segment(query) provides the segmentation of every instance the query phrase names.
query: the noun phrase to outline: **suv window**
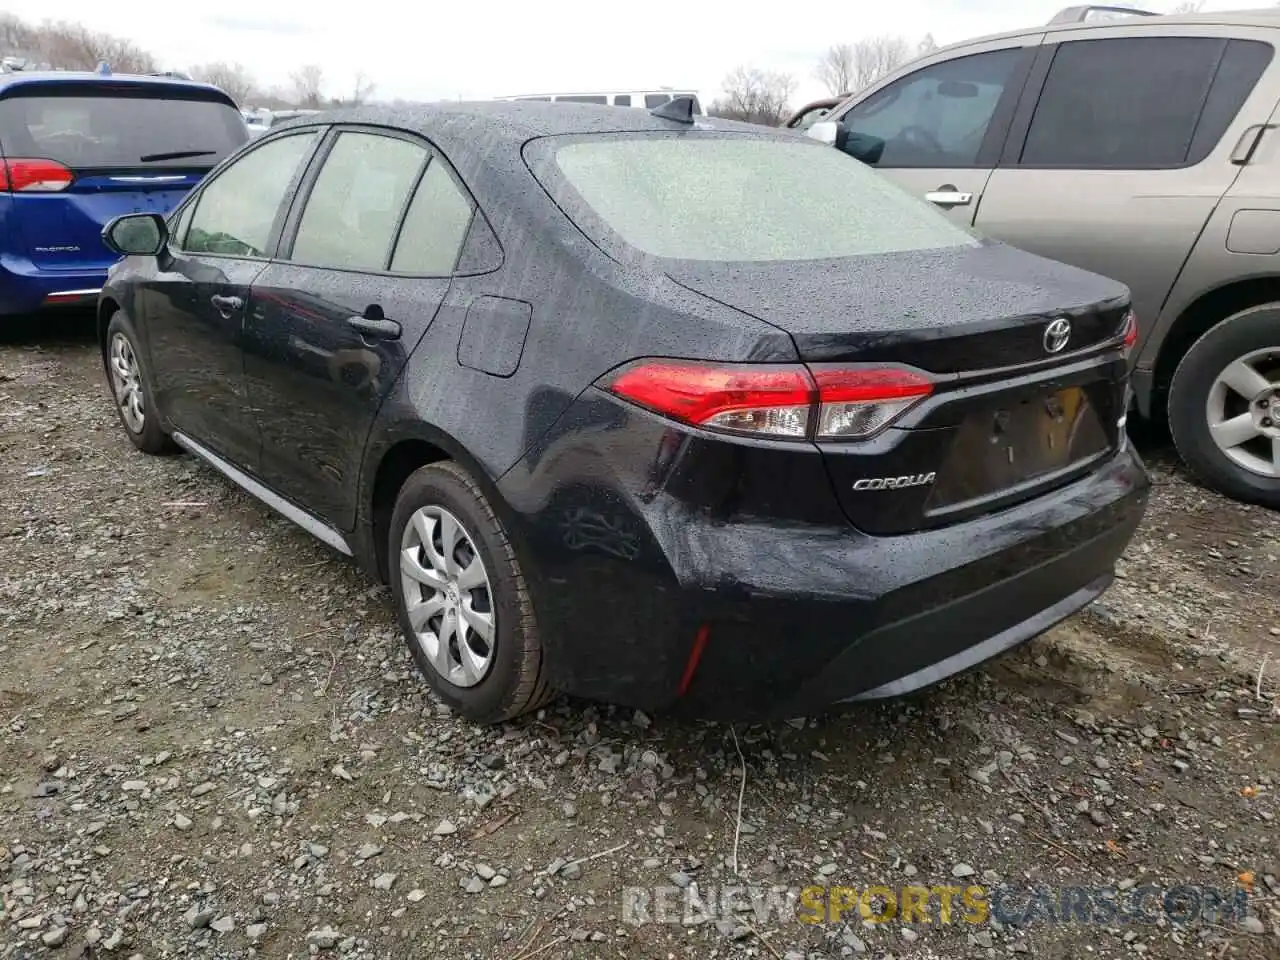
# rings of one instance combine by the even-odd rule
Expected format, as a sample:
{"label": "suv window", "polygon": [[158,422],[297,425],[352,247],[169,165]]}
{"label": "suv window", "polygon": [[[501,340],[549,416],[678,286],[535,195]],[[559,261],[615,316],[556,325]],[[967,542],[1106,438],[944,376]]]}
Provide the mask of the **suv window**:
{"label": "suv window", "polygon": [[630,107],[632,97],[628,94],[619,94],[614,96],[614,106],[623,106]]}
{"label": "suv window", "polygon": [[235,160],[206,184],[196,202],[196,207],[182,248],[188,252],[232,256],[265,257],[277,212],[304,159],[308,156],[316,136],[315,132],[306,132],[270,141]]}
{"label": "suv window", "polygon": [[443,277],[452,273],[469,226],[473,208],[468,197],[451,177],[443,162],[433,158],[418,186],[400,232],[391,266],[394,272]]}
{"label": "suv window", "polygon": [[[248,140],[248,133],[239,111],[226,101],[190,90],[185,96],[159,84],[152,86],[139,84],[136,89],[121,89],[119,85],[69,84],[25,84],[10,90],[0,102],[0,141],[10,157],[35,157],[53,160],[74,169],[88,167],[106,168],[139,167],[146,169],[173,167],[209,169]],[[198,150],[198,156],[171,157],[166,155]]]}
{"label": "suv window", "polygon": [[877,165],[884,167],[974,167],[990,123],[1006,87],[1025,51],[1019,47],[970,55],[931,65],[900,79],[862,101],[840,119],[850,131],[884,140],[885,146]]}
{"label": "suv window", "polygon": [[1021,165],[1079,168],[1146,168],[1177,167],[1200,161],[1216,145],[1272,57],[1272,46],[1262,42],[1190,37],[1134,37],[1064,42],[1057,49],[1033,117],[1020,158]]}
{"label": "suv window", "polygon": [[385,270],[403,209],[427,156],[426,148],[406,140],[376,134],[345,132],[340,134],[328,155],[307,200],[289,259],[306,265],[359,270]]}
{"label": "suv window", "polygon": [[646,108],[652,109],[666,103],[671,99],[669,95],[664,93],[649,93],[644,95],[644,103]]}

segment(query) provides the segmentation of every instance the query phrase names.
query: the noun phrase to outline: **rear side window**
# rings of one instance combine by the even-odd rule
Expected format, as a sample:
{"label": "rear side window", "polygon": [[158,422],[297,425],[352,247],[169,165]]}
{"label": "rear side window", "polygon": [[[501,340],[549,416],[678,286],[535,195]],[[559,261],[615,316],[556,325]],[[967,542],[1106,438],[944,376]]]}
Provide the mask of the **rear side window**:
{"label": "rear side window", "polygon": [[668,102],[670,98],[669,94],[657,93],[651,93],[645,95],[644,99],[645,107],[651,109],[655,108]]}
{"label": "rear side window", "polygon": [[379,271],[386,268],[402,211],[427,156],[424,147],[402,139],[373,134],[345,132],[339,136],[328,155],[308,199],[297,230],[290,259],[301,264],[347,269]]}
{"label": "rear side window", "polygon": [[391,264],[393,272],[432,276],[446,276],[453,272],[471,220],[473,210],[470,200],[450,175],[443,162],[433,159],[423,176],[405,218]]}
{"label": "rear side window", "polygon": [[1021,165],[1078,168],[1172,168],[1200,161],[1216,145],[1272,57],[1272,47],[1264,42],[1190,37],[1136,37],[1072,41],[1061,44],[1056,52],[1030,126],[1021,156]]}
{"label": "rear side window", "polygon": [[604,95],[566,95],[555,98],[559,102],[566,102],[585,103],[607,105],[609,99]]}
{"label": "rear side window", "polygon": [[[778,261],[838,258],[916,250],[977,245],[979,241],[937,211],[848,156],[817,143],[782,139],[684,134],[679,137],[590,138],[564,144],[554,153],[558,168],[598,221],[629,246],[654,257],[709,261]],[[575,217],[587,234],[598,233],[589,217]]]}
{"label": "rear side window", "polygon": [[52,84],[15,87],[0,103],[0,144],[10,157],[38,157],[57,161],[71,168],[118,168],[211,167],[249,139],[241,113],[228,103],[201,98],[176,98],[160,88]]}
{"label": "rear side window", "polygon": [[191,253],[246,257],[265,257],[277,214],[315,140],[315,134],[309,132],[279,138],[250,151],[232,162],[205,185],[196,201],[196,209],[191,218],[183,249]]}
{"label": "rear side window", "polygon": [[631,107],[631,96],[628,94],[620,94],[614,96],[614,106],[620,106]]}

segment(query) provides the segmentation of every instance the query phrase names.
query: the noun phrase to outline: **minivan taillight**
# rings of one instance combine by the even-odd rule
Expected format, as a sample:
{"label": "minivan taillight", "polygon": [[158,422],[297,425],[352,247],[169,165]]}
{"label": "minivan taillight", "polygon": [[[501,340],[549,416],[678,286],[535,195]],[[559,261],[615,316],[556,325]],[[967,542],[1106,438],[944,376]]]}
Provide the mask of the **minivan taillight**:
{"label": "minivan taillight", "polygon": [[8,158],[0,162],[0,192],[56,192],[64,190],[75,180],[72,171],[65,166],[52,160],[37,158]]}
{"label": "minivan taillight", "polygon": [[722,364],[675,360],[652,359],[635,362],[604,378],[601,385],[615,395],[674,420],[710,430],[783,439],[860,440],[879,432],[932,392],[933,382],[916,371],[895,367],[841,368],[824,366],[811,369],[802,365]]}

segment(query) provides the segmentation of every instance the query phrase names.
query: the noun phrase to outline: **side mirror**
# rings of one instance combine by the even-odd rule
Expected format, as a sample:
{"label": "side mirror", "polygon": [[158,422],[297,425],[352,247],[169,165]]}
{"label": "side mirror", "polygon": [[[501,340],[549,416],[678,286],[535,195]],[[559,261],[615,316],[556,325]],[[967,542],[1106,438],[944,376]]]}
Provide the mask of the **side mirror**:
{"label": "side mirror", "polygon": [[810,125],[805,132],[806,136],[826,144],[834,146],[837,138],[838,126],[837,122],[823,119]]}
{"label": "side mirror", "polygon": [[118,217],[109,222],[102,232],[103,243],[111,250],[122,255],[156,255],[160,253],[168,239],[167,226],[163,217],[157,214],[131,214]]}

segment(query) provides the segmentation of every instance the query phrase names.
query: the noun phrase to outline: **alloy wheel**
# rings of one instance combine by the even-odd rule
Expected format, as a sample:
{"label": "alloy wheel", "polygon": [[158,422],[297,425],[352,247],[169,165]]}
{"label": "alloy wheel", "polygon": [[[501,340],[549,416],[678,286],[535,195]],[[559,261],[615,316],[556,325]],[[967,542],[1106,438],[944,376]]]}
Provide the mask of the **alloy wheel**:
{"label": "alloy wheel", "polygon": [[1238,466],[1252,473],[1271,478],[1280,478],[1280,348],[1269,348],[1248,353],[1227,365],[1214,380],[1206,400],[1206,415],[1211,437],[1221,452]]}
{"label": "alloy wheel", "polygon": [[494,660],[495,613],[489,577],[472,535],[453,514],[439,506],[426,506],[415,511],[401,538],[400,569],[405,607],[414,637],[431,665],[443,679],[458,687],[472,687],[484,680]]}
{"label": "alloy wheel", "polygon": [[123,418],[128,428],[135,433],[141,433],[145,425],[145,407],[139,366],[131,343],[122,333],[116,333],[112,339],[109,354],[109,366],[114,393]]}

